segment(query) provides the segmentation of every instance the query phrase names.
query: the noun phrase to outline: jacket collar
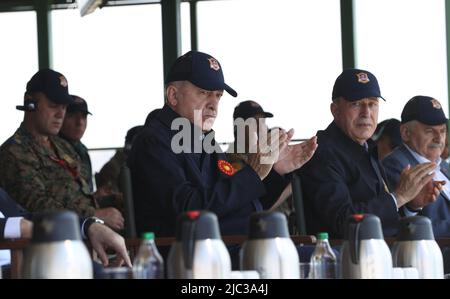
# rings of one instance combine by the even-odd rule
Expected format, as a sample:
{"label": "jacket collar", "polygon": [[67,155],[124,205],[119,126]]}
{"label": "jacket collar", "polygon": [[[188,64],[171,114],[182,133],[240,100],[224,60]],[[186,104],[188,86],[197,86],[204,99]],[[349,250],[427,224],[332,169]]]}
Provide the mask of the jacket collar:
{"label": "jacket collar", "polygon": [[[417,158],[412,152],[412,148],[411,150],[406,144],[402,144],[399,148],[399,152],[400,150],[407,158],[411,163],[411,166],[417,165],[417,164],[425,162],[429,160],[419,161]],[[446,161],[441,159],[439,163],[439,167],[441,172],[450,180],[449,166],[447,162]],[[418,156],[421,156],[417,153],[414,153]],[[425,160],[427,158],[421,157]]]}
{"label": "jacket collar", "polygon": [[367,147],[356,142],[346,135],[337,125],[334,121],[327,127],[326,131],[328,131],[335,144],[339,145],[339,147],[344,147],[350,156],[359,156],[364,155],[368,153],[378,161],[378,156],[376,144],[370,139],[366,141]]}
{"label": "jacket collar", "polygon": [[161,110],[155,117],[161,121],[162,123],[170,129],[173,121],[177,118],[181,118],[182,117],[171,108],[167,105],[165,104]]}
{"label": "jacket collar", "polygon": [[[183,117],[176,112],[166,104],[165,104],[159,113],[156,114],[155,117],[157,119],[172,132],[172,136],[179,132],[184,128],[181,126],[176,129],[171,129],[173,121],[178,118],[182,118]],[[213,129],[208,132],[204,133],[200,130],[193,128],[195,128],[192,122],[190,122],[191,143],[192,147],[199,139],[201,143],[207,135],[213,134],[210,136],[212,145],[216,145],[215,136],[214,138],[215,132]]]}

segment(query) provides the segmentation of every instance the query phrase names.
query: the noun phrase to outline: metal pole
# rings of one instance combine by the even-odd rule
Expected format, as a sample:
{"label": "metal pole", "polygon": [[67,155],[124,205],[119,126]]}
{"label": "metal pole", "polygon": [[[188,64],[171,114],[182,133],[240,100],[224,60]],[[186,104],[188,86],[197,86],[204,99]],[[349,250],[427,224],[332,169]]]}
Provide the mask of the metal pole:
{"label": "metal pole", "polygon": [[39,69],[48,68],[52,68],[52,46],[51,23],[51,11],[50,7],[52,0],[35,0],[34,5],[36,12],[37,25],[38,47],[38,55]]}
{"label": "metal pole", "polygon": [[[446,115],[450,115],[450,62],[449,64],[450,56],[450,5],[448,1],[445,1],[445,11],[446,31],[446,60],[447,66],[447,88],[448,92],[447,99],[449,107],[447,112],[448,114]],[[450,133],[447,129],[448,139],[450,142]],[[450,123],[448,123],[446,128],[450,128]]]}
{"label": "metal pole", "polygon": [[181,54],[181,36],[180,13],[180,8],[181,0],[161,0],[162,14],[163,47],[164,78],[165,78],[171,65]]}
{"label": "metal pole", "polygon": [[191,42],[191,50],[193,50],[197,51],[198,49],[198,34],[197,15],[197,0],[195,0],[190,2],[190,22]]}
{"label": "metal pole", "polygon": [[343,69],[350,68],[354,68],[356,63],[355,62],[355,51],[354,28],[353,3],[353,0],[340,0],[341,12],[341,28],[342,50],[342,57]]}

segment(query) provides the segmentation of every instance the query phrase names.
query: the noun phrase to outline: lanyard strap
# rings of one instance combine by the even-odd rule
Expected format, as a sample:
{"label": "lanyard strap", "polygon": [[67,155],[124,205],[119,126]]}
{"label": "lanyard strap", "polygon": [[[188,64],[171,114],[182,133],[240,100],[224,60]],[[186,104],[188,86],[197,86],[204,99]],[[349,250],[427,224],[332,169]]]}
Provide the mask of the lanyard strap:
{"label": "lanyard strap", "polygon": [[79,171],[78,171],[76,166],[74,167],[69,165],[69,164],[66,160],[57,158],[52,156],[50,156],[50,159],[54,161],[63,168],[67,170],[71,174],[73,178],[78,179],[79,177]]}

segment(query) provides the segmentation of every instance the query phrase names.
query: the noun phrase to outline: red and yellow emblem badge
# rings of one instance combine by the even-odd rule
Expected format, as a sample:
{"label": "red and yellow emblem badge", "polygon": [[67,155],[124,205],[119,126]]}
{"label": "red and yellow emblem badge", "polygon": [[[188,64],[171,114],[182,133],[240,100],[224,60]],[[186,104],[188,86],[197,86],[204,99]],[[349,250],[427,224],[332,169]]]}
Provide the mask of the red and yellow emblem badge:
{"label": "red and yellow emblem badge", "polygon": [[67,87],[68,85],[67,79],[63,76],[61,75],[59,78],[60,82],[60,85],[64,87]]}
{"label": "red and yellow emblem badge", "polygon": [[441,109],[441,105],[439,101],[435,99],[432,99],[431,101],[433,108],[437,109]]}
{"label": "red and yellow emblem badge", "polygon": [[369,82],[370,81],[368,77],[367,73],[361,72],[357,74],[356,75],[358,79],[358,82],[361,83],[365,84]]}
{"label": "red and yellow emblem badge", "polygon": [[224,160],[218,160],[218,167],[220,171],[229,176],[235,175],[236,171],[230,163]]}
{"label": "red and yellow emblem badge", "polygon": [[208,58],[209,64],[210,64],[210,68],[216,71],[218,71],[220,68],[220,66],[217,60],[211,57],[212,58]]}

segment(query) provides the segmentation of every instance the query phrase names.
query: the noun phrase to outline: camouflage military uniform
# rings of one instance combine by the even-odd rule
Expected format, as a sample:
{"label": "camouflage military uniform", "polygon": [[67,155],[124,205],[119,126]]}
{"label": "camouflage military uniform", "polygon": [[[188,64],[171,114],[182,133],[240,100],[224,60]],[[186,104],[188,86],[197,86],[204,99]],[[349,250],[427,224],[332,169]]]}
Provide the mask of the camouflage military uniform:
{"label": "camouflage military uniform", "polygon": [[110,188],[114,192],[120,192],[119,183],[119,178],[121,166],[125,164],[126,160],[126,156],[123,149],[118,149],[114,155],[101,169],[95,176],[97,188],[103,187]]}
{"label": "camouflage military uniform", "polygon": [[65,138],[61,135],[62,138],[72,145],[73,148],[78,155],[80,159],[81,169],[80,174],[81,172],[81,177],[87,182],[89,186],[90,192],[94,191],[93,185],[91,160],[88,151],[87,147],[80,141],[71,141]]}
{"label": "camouflage military uniform", "polygon": [[65,209],[74,211],[83,217],[92,216],[95,211],[95,204],[87,183],[80,175],[79,161],[72,158],[77,156],[69,144],[57,136],[48,138],[53,148],[53,152],[36,142],[33,137],[22,124],[12,137],[7,140],[0,148],[0,185],[20,204],[32,212]]}

